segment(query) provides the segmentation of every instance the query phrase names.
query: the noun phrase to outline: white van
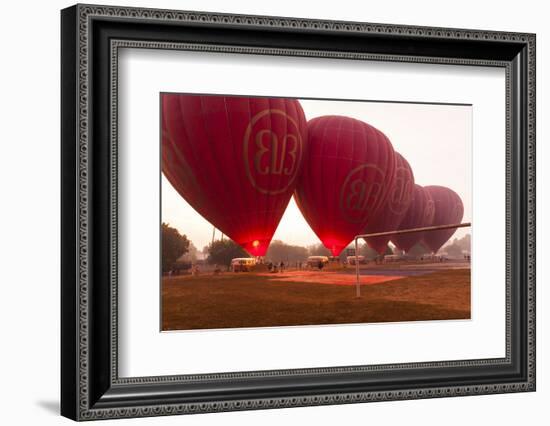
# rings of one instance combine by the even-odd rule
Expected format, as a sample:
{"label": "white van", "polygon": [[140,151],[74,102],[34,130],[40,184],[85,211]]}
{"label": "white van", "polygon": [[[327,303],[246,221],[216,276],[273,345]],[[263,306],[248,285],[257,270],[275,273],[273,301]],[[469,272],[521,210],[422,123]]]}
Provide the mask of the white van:
{"label": "white van", "polygon": [[249,272],[252,267],[256,264],[256,259],[254,258],[235,258],[231,260],[231,270],[234,272]]}
{"label": "white van", "polygon": [[367,263],[365,257],[366,256],[360,255],[358,256],[348,256],[347,255],[346,260],[349,265],[355,265],[356,259],[359,264],[365,264]]}
{"label": "white van", "polygon": [[329,258],[326,256],[309,256],[307,260],[307,266],[311,268],[321,268],[325,266],[329,263]]}

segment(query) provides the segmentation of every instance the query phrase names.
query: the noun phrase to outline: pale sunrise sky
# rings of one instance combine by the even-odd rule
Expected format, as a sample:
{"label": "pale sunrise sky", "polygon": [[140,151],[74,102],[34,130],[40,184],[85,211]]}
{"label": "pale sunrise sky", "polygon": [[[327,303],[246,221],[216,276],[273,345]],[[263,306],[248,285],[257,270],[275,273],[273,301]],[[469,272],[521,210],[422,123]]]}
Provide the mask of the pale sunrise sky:
{"label": "pale sunrise sky", "polygon": [[[307,119],[325,115],[344,115],[359,119],[377,128],[386,134],[392,143],[394,149],[405,157],[412,167],[416,183],[423,186],[432,185],[447,186],[460,195],[464,205],[463,223],[471,221],[472,215],[472,106],[369,102],[359,101],[300,100]],[[199,250],[211,242],[213,226],[201,216],[174,190],[163,175],[161,184],[162,220],[175,227],[189,238]],[[273,238],[287,243],[305,246],[320,242],[301,214],[292,198]],[[460,237],[472,231],[468,228],[457,229],[453,237]],[[216,230],[216,239],[221,235]]]}

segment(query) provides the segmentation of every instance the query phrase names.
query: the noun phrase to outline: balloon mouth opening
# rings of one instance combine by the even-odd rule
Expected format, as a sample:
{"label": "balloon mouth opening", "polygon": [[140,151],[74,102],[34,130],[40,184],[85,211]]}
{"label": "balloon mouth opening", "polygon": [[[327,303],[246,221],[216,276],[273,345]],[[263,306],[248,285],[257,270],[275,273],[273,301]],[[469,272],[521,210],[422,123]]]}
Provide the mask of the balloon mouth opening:
{"label": "balloon mouth opening", "polygon": [[240,245],[251,255],[257,257],[265,256],[267,249],[269,245],[269,240],[254,239],[256,240],[249,241]]}
{"label": "balloon mouth opening", "polygon": [[346,245],[344,244],[336,243],[332,241],[325,241],[327,240],[323,241],[323,245],[330,251],[332,256],[335,257],[339,256],[343,250]]}
{"label": "balloon mouth opening", "polygon": [[373,250],[379,255],[384,255],[386,252],[388,247],[389,241],[390,240],[381,240],[380,237],[373,237],[369,238],[365,238],[363,239],[367,244],[369,248]]}

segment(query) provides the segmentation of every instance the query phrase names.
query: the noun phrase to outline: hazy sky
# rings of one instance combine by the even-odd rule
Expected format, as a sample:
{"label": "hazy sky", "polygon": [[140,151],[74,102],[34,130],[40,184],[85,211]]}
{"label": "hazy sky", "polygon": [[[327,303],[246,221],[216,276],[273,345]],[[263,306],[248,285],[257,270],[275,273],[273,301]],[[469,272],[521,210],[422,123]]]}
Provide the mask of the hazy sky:
{"label": "hazy sky", "polygon": [[[447,186],[459,194],[464,204],[464,213],[463,222],[471,221],[472,213],[472,106],[407,104],[353,101],[300,100],[307,119],[325,115],[344,115],[359,119],[377,128],[386,134],[391,141],[394,149],[404,156],[412,167],[416,183],[423,186],[432,185]],[[162,177],[162,220],[177,228],[182,234],[186,234],[195,245],[200,250],[212,240],[213,226],[195,211],[173,188],[163,175]],[[278,239],[290,244],[305,245],[315,244],[320,242],[303,217],[292,198],[273,238]],[[454,236],[460,237],[471,231],[468,227],[457,230]],[[216,239],[221,235],[216,229]]]}

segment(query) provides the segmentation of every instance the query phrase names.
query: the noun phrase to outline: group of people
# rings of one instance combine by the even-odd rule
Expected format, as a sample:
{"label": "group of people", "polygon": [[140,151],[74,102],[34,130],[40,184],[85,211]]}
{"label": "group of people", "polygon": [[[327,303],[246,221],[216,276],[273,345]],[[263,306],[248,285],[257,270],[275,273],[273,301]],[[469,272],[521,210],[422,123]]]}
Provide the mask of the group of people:
{"label": "group of people", "polygon": [[[288,268],[294,267],[293,263],[286,264],[282,261],[278,262],[273,262],[269,261],[267,264],[268,271],[272,273],[282,273]],[[321,261],[313,265],[303,262],[297,261],[299,262],[295,262],[295,266],[298,270],[316,267],[320,270],[326,265]],[[195,263],[188,269],[191,275],[196,276],[200,275],[200,270],[199,265]],[[214,275],[218,275],[222,273],[222,270],[219,265],[215,264],[212,270]],[[177,275],[181,273],[178,269],[172,269],[167,272],[167,275],[170,277]]]}
{"label": "group of people", "polygon": [[285,268],[285,265],[283,261],[281,261],[278,263],[274,263],[270,261],[267,265],[269,272],[275,273],[278,272],[283,272]]}

